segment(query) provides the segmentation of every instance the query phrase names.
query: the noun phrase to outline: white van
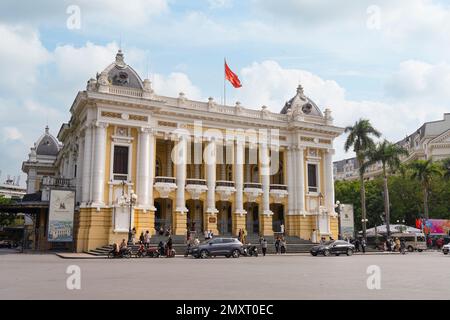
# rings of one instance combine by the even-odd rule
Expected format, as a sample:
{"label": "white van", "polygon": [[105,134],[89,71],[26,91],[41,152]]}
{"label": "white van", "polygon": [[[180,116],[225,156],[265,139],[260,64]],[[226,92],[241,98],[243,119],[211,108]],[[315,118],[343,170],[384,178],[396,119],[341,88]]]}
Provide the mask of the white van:
{"label": "white van", "polygon": [[406,249],[410,252],[416,251],[421,252],[427,249],[426,240],[425,234],[421,233],[394,233],[390,235],[392,239],[399,238],[401,242],[401,240],[405,241]]}

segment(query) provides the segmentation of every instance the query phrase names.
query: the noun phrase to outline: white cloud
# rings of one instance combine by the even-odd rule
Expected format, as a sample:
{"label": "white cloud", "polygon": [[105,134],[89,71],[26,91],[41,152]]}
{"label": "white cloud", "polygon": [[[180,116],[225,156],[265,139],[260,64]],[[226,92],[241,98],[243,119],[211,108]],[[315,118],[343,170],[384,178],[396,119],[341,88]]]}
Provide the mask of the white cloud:
{"label": "white cloud", "polygon": [[72,5],[79,5],[82,22],[82,28],[97,26],[106,23],[111,26],[118,25],[131,27],[142,25],[149,22],[152,17],[168,12],[169,9],[168,0],[132,0],[128,1],[116,0],[98,0],[94,1],[86,0],[79,0],[75,1],[71,0],[56,1],[52,0],[41,0],[34,3],[24,4],[14,0],[2,0],[0,3],[0,17],[5,21],[9,21],[42,24],[56,24],[65,27],[67,18],[71,15],[67,13],[67,8]]}
{"label": "white cloud", "polygon": [[23,136],[19,129],[15,127],[8,126],[3,128],[3,137],[4,141],[12,140],[13,141],[17,140],[21,140]]}
{"label": "white cloud", "polygon": [[438,103],[449,101],[450,97],[450,65],[446,63],[430,64],[422,61],[414,60],[408,60],[401,63],[397,71],[391,76],[386,85],[387,94],[392,97],[398,99],[405,99],[425,102]]}
{"label": "white cloud", "polygon": [[228,8],[232,6],[233,5],[233,1],[231,0],[208,0],[209,6],[212,9]]}
{"label": "white cloud", "polygon": [[180,92],[183,92],[188,99],[198,100],[202,99],[200,89],[194,85],[186,74],[177,72],[174,72],[166,76],[159,74],[154,74],[153,86],[156,93],[157,94],[177,97]]}
{"label": "white cloud", "polygon": [[0,24],[0,38],[2,42],[2,48],[0,51],[0,67],[3,76],[0,79],[0,90],[5,90],[5,92],[12,92],[19,93],[27,90],[39,81],[39,67],[49,62],[50,54],[43,46],[36,31],[22,26],[9,26]]}

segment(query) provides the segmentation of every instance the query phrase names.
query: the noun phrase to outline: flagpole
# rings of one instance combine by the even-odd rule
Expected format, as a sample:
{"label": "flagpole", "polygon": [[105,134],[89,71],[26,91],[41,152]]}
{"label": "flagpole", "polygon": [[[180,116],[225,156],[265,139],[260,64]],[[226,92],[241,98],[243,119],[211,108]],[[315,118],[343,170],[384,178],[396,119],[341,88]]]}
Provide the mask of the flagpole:
{"label": "flagpole", "polygon": [[225,68],[226,60],[224,57],[224,107],[226,104],[226,72]]}

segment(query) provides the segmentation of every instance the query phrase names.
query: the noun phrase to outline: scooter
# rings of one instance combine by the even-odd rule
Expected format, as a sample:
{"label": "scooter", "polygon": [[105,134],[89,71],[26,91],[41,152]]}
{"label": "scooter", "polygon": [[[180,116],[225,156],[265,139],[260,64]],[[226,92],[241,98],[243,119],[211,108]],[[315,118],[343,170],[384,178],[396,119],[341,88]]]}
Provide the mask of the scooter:
{"label": "scooter", "polygon": [[249,245],[243,248],[243,255],[246,256],[252,256],[257,257],[258,255],[258,250],[256,246],[252,245],[249,244]]}
{"label": "scooter", "polygon": [[119,250],[119,252],[118,252],[114,249],[109,252],[108,254],[108,258],[126,258],[128,259],[132,257],[132,252],[131,248],[125,248],[127,249]]}

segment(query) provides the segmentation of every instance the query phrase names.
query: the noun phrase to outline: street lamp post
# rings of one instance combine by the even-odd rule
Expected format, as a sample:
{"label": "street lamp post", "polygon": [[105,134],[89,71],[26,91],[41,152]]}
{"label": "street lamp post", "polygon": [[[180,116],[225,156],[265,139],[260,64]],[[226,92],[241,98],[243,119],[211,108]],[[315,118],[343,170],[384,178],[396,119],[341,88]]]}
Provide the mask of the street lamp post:
{"label": "street lamp post", "polygon": [[124,207],[127,206],[129,207],[129,224],[128,241],[128,245],[133,245],[133,241],[132,238],[133,234],[132,227],[132,214],[133,208],[137,201],[137,195],[133,192],[135,191],[131,190],[129,196],[125,195],[125,188],[126,182],[122,180],[122,195],[120,199],[119,200],[119,205]]}
{"label": "street lamp post", "polygon": [[364,218],[366,219],[362,219],[361,221],[363,225],[363,239],[366,240],[367,240],[366,237],[366,225],[368,221],[368,219]]}
{"label": "street lamp post", "polygon": [[343,206],[340,202],[339,200],[337,201],[336,202],[335,207],[336,209],[338,221],[338,239],[340,240],[342,238],[341,221],[341,210]]}

